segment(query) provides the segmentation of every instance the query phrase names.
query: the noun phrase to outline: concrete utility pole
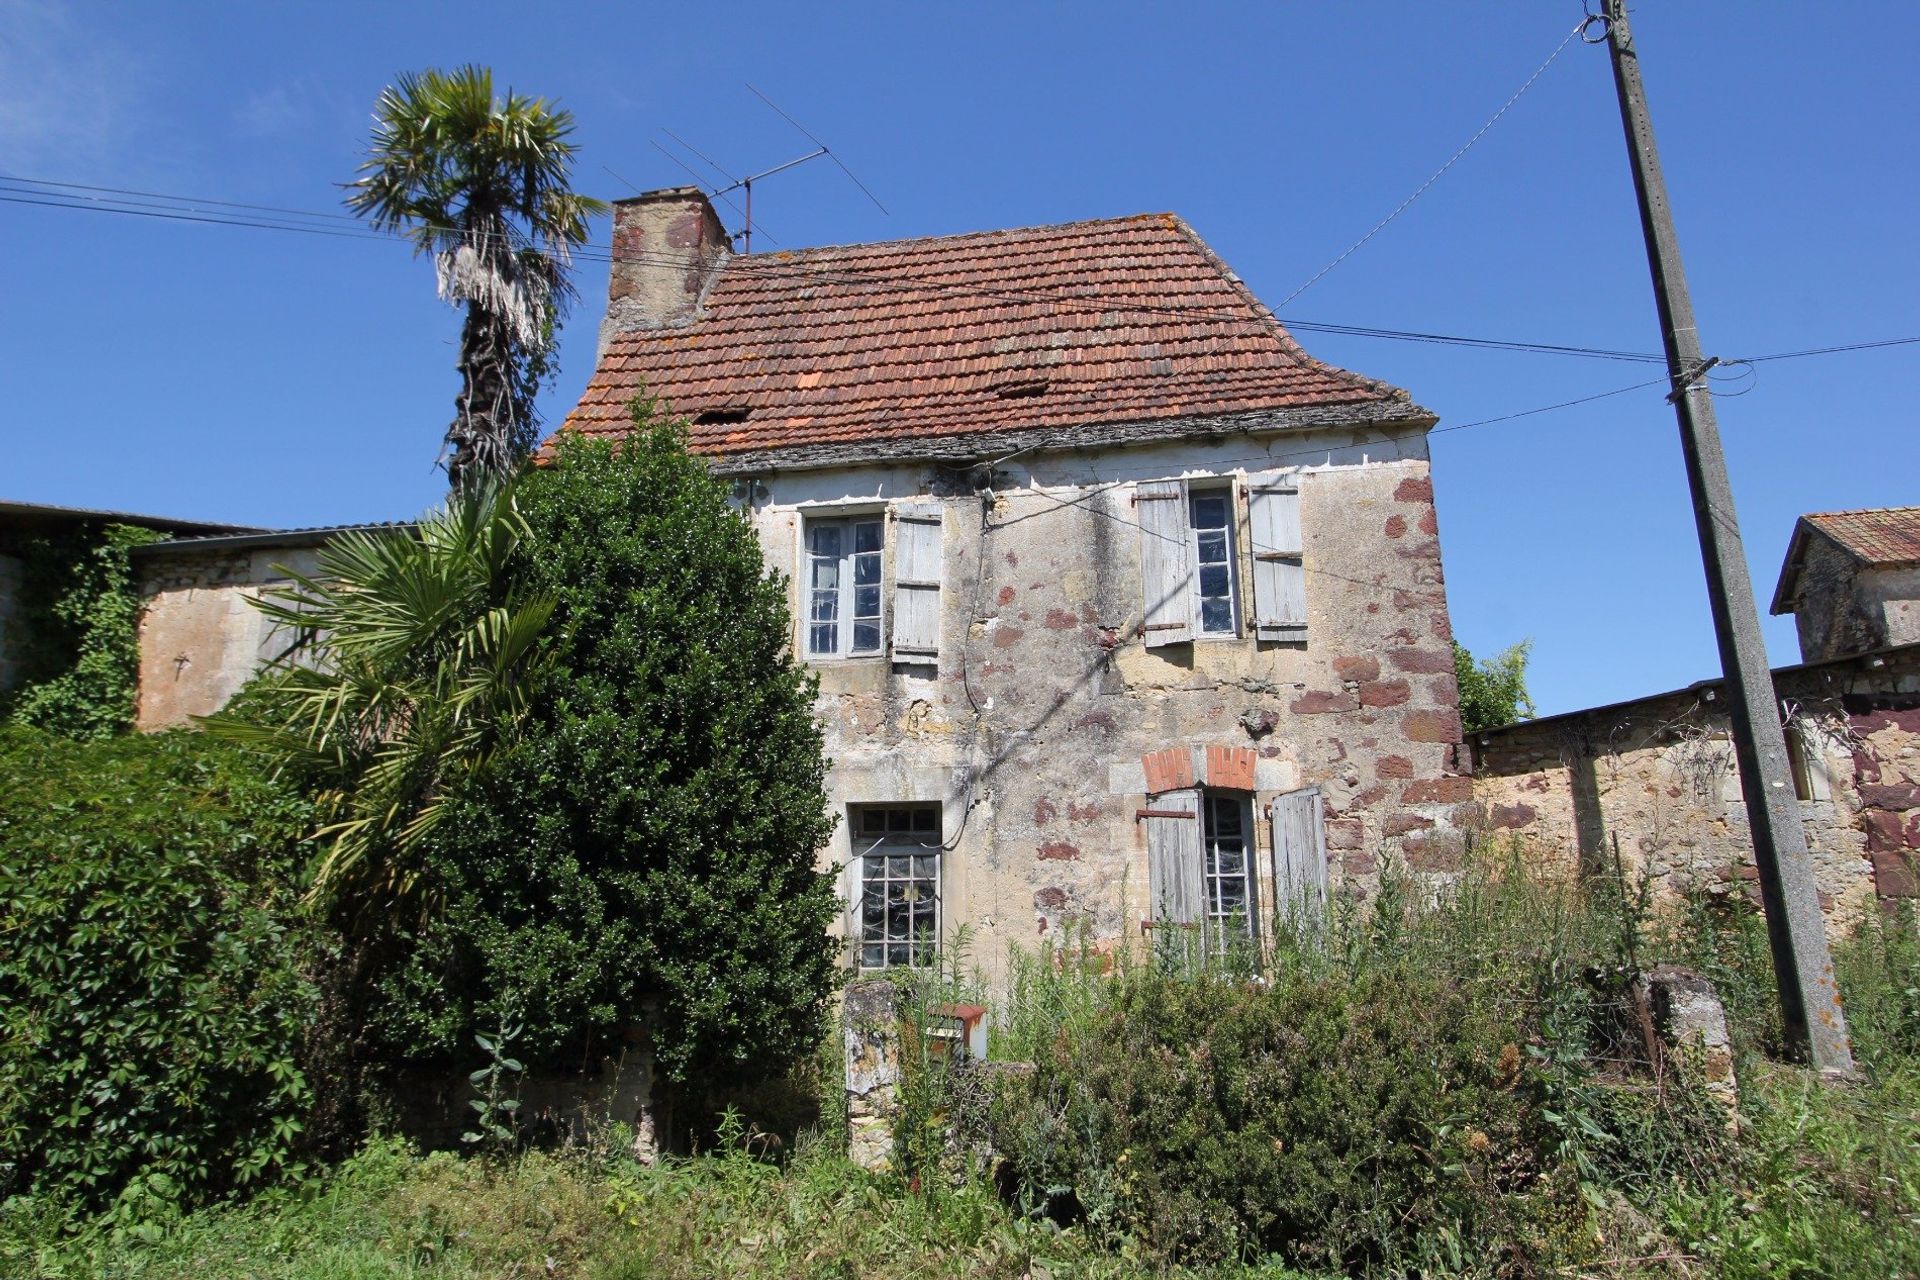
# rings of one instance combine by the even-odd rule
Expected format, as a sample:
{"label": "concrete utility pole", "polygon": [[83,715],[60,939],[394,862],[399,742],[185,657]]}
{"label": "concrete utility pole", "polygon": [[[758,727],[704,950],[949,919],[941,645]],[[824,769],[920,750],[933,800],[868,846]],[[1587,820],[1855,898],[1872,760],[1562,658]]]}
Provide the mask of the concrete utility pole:
{"label": "concrete utility pole", "polygon": [[1850,1073],[1853,1065],[1849,1037],[1835,980],[1804,829],[1790,775],[1779,705],[1767,661],[1710,392],[1704,376],[1710,365],[1702,356],[1624,0],[1605,0],[1604,22],[1635,183],[1675,404],[1730,708],[1735,750],[1750,826],[1776,980],[1788,1037],[1807,1046],[1812,1064],[1823,1072]]}

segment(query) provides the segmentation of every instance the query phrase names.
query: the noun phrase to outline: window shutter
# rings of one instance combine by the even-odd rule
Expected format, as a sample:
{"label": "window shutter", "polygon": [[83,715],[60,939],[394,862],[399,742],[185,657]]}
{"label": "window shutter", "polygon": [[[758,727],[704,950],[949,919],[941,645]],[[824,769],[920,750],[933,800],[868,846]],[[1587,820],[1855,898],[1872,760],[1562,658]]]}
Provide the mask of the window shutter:
{"label": "window shutter", "polygon": [[1156,925],[1198,926],[1202,922],[1204,901],[1199,796],[1198,789],[1181,789],[1150,797],[1143,821],[1147,824],[1150,917]]}
{"label": "window shutter", "polygon": [[1135,499],[1141,533],[1144,603],[1143,642],[1149,648],[1192,641],[1194,592],[1186,486],[1181,480],[1142,482],[1136,486]]}
{"label": "window shutter", "polygon": [[1278,796],[1271,805],[1274,880],[1276,904],[1281,917],[1298,923],[1317,922],[1324,918],[1328,892],[1328,873],[1324,829],[1324,801],[1318,786]]}
{"label": "window shutter", "polygon": [[939,655],[942,571],[943,567],[943,506],[938,499],[921,499],[898,504],[895,508],[895,570],[892,654],[896,662],[937,663]]}
{"label": "window shutter", "polygon": [[1250,503],[1253,563],[1255,635],[1262,641],[1300,641],[1306,639],[1307,621],[1304,567],[1300,517],[1299,472],[1252,485]]}

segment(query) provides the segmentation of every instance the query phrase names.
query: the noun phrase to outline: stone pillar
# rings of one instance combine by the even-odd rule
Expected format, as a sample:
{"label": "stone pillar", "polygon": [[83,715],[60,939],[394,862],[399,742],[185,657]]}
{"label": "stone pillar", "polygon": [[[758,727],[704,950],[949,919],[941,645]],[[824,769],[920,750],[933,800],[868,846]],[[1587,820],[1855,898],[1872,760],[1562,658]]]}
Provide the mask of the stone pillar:
{"label": "stone pillar", "polygon": [[847,988],[843,1003],[843,1036],[849,1156],[856,1164],[871,1171],[885,1170],[892,1162],[901,1067],[901,1032],[898,993],[892,982],[878,979],[853,983]]}
{"label": "stone pillar", "polygon": [[1638,976],[1636,994],[1645,1004],[1664,1043],[1678,1051],[1683,1071],[1698,1072],[1709,1094],[1733,1116],[1737,1115],[1739,1097],[1730,1037],[1724,1008],[1711,982],[1701,975],[1675,966],[1660,966]]}

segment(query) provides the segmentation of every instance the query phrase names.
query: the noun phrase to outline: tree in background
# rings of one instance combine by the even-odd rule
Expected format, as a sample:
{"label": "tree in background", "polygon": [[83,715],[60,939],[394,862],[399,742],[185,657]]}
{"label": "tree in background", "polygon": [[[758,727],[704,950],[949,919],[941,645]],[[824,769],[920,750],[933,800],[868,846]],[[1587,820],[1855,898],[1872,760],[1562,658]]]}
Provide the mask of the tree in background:
{"label": "tree in background", "polygon": [[403,76],[379,98],[370,154],[345,203],[379,228],[408,235],[419,253],[433,254],[440,297],[466,306],[459,360],[462,384],[446,439],[448,475],[456,491],[484,477],[504,478],[525,458],[539,437],[534,395],[551,372],[554,331],[571,291],[567,273],[572,249],[586,242],[589,218],[606,210],[604,203],[570,191],[572,113],[509,91],[503,100],[495,98],[491,70],[470,65],[449,73],[433,70]]}
{"label": "tree in background", "polygon": [[757,537],[703,462],[684,451],[684,426],[638,407],[634,432],[617,445],[564,439],[555,466],[526,477],[519,498],[529,531],[517,554],[530,589],[555,598],[553,661],[515,746],[464,787],[434,839],[433,876],[445,886],[446,906],[387,984],[382,1004],[386,1041],[412,1058],[449,1057],[498,1025],[518,1024],[517,1056],[578,1067],[643,1023],[665,1076],[705,1084],[775,1072],[815,1046],[836,970],[828,927],[839,911],[830,877],[815,870],[815,856],[830,834],[822,734],[813,714],[814,681],[793,658],[785,581],[765,568]]}
{"label": "tree in background", "polygon": [[1477,662],[1466,648],[1455,641],[1453,645],[1461,720],[1465,732],[1472,734],[1532,717],[1535,709],[1527,690],[1525,674],[1532,641],[1522,641],[1502,651],[1491,659]]}

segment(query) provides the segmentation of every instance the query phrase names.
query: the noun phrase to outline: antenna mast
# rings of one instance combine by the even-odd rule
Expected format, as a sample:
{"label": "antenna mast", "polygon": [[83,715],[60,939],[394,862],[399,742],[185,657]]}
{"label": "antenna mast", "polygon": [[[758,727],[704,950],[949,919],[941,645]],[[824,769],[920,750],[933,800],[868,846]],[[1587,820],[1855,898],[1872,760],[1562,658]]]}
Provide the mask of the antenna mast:
{"label": "antenna mast", "polygon": [[758,180],[768,177],[829,153],[826,147],[821,146],[817,150],[764,171],[737,180],[729,186],[715,190],[713,196],[723,196],[737,189],[744,192],[745,219],[742,235],[744,253],[751,253],[752,224],[752,202],[753,184]]}

